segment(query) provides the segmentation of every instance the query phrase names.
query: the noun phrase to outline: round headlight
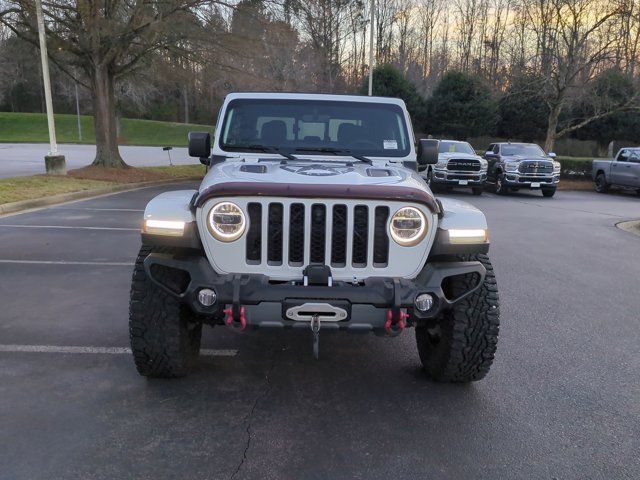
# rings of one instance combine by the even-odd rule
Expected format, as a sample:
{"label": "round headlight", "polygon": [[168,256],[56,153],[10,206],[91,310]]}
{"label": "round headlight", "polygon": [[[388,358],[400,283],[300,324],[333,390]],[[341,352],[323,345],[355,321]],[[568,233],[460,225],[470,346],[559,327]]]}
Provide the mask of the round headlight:
{"label": "round headlight", "polygon": [[392,237],[395,242],[402,246],[414,246],[420,242],[425,236],[427,229],[427,221],[423,213],[418,209],[414,207],[403,207],[396,212],[391,219],[390,226],[390,232]]}
{"label": "round headlight", "polygon": [[239,206],[231,202],[222,202],[215,205],[210,211],[208,217],[208,223],[211,234],[218,240],[224,242],[229,242],[237,240],[244,232],[246,225],[245,215]]}

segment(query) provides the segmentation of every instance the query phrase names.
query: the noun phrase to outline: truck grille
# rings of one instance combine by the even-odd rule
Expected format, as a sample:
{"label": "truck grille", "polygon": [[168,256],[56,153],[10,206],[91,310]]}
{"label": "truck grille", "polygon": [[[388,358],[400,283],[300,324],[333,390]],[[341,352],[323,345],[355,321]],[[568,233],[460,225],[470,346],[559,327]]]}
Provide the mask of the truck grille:
{"label": "truck grille", "polygon": [[[336,268],[350,267],[363,268],[368,266],[381,267],[387,266],[389,253],[389,240],[387,232],[387,223],[390,212],[389,207],[381,205],[377,206],[315,203],[311,204],[293,203],[287,205],[277,202],[265,204],[250,202],[247,206],[249,221],[246,245],[246,263],[251,264],[262,264],[262,242],[266,242],[267,264],[274,266],[285,264],[291,266],[299,267],[308,264],[326,264]],[[263,235],[263,217],[266,211],[268,216],[267,235]],[[287,242],[282,241],[286,224],[288,229]]]}
{"label": "truck grille", "polygon": [[456,171],[480,171],[480,163],[478,160],[470,159],[451,159],[447,165],[447,170]]}
{"label": "truck grille", "polygon": [[519,173],[536,174],[549,174],[553,173],[553,165],[551,162],[543,161],[524,161],[520,163],[519,168]]}

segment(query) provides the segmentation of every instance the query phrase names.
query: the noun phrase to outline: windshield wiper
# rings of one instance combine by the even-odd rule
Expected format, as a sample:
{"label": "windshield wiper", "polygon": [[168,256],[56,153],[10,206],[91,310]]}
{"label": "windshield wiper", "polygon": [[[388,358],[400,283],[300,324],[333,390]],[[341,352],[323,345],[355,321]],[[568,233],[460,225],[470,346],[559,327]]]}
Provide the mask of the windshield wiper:
{"label": "windshield wiper", "polygon": [[294,149],[296,150],[294,151],[311,152],[330,153],[336,155],[344,154],[350,156],[367,164],[372,165],[372,161],[368,158],[364,156],[357,154],[352,153],[349,149],[339,149],[331,147],[320,147],[316,148],[306,147],[299,147]]}
{"label": "windshield wiper", "polygon": [[268,153],[278,154],[290,160],[298,160],[295,156],[290,153],[283,151],[278,147],[272,146],[268,146],[257,144],[253,144],[249,145],[224,145],[224,148],[230,150],[244,150],[257,151],[261,152]]}

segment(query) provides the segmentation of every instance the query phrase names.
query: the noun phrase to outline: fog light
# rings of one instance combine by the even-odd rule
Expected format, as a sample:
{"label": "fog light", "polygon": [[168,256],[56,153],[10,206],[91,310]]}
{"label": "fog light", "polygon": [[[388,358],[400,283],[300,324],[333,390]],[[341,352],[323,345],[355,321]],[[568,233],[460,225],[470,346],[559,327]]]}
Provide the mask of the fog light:
{"label": "fog light", "polygon": [[198,300],[203,306],[208,307],[212,306],[217,300],[217,295],[215,291],[210,289],[201,289],[198,294]]}
{"label": "fog light", "polygon": [[417,310],[421,312],[425,312],[431,309],[433,305],[434,301],[433,297],[430,294],[425,293],[418,295],[415,299],[414,303]]}

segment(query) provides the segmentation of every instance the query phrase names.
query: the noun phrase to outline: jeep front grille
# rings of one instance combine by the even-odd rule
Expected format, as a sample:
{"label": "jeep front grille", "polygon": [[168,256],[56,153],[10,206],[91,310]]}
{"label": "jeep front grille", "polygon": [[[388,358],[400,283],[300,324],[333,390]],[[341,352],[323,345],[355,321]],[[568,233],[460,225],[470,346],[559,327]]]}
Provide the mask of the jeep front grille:
{"label": "jeep front grille", "polygon": [[[377,267],[386,267],[388,260],[389,239],[387,232],[387,223],[389,216],[389,207],[381,206],[355,205],[352,209],[343,204],[338,204],[328,207],[324,204],[314,203],[309,206],[301,203],[293,203],[288,206],[289,219],[288,251],[282,241],[285,207],[282,203],[272,202],[265,205],[251,201],[247,206],[249,221],[247,235],[246,258],[247,264],[261,263],[260,249],[262,240],[267,243],[267,265],[281,265],[286,262],[291,266],[305,266],[305,258],[309,264],[325,264],[338,268],[344,267],[348,264],[356,268],[366,268],[369,262],[369,248],[373,249],[373,265]],[[263,240],[261,215],[264,210],[268,211],[268,235]],[[374,234],[370,237],[370,223]]]}
{"label": "jeep front grille", "polygon": [[[205,252],[214,269],[221,274],[262,274],[275,281],[301,280],[304,268],[311,264],[329,265],[335,280],[352,281],[371,277],[414,278],[425,263],[437,229],[437,218],[423,206],[409,202],[338,199],[293,199],[267,196],[258,198],[234,197],[233,201],[245,212],[247,224],[246,232],[236,241],[224,242],[213,237],[207,227],[208,212],[220,199],[211,199],[197,210],[198,228]],[[389,237],[388,224],[394,212],[406,205],[415,206],[423,211],[429,222],[429,232],[420,244],[410,247],[400,246]]]}

